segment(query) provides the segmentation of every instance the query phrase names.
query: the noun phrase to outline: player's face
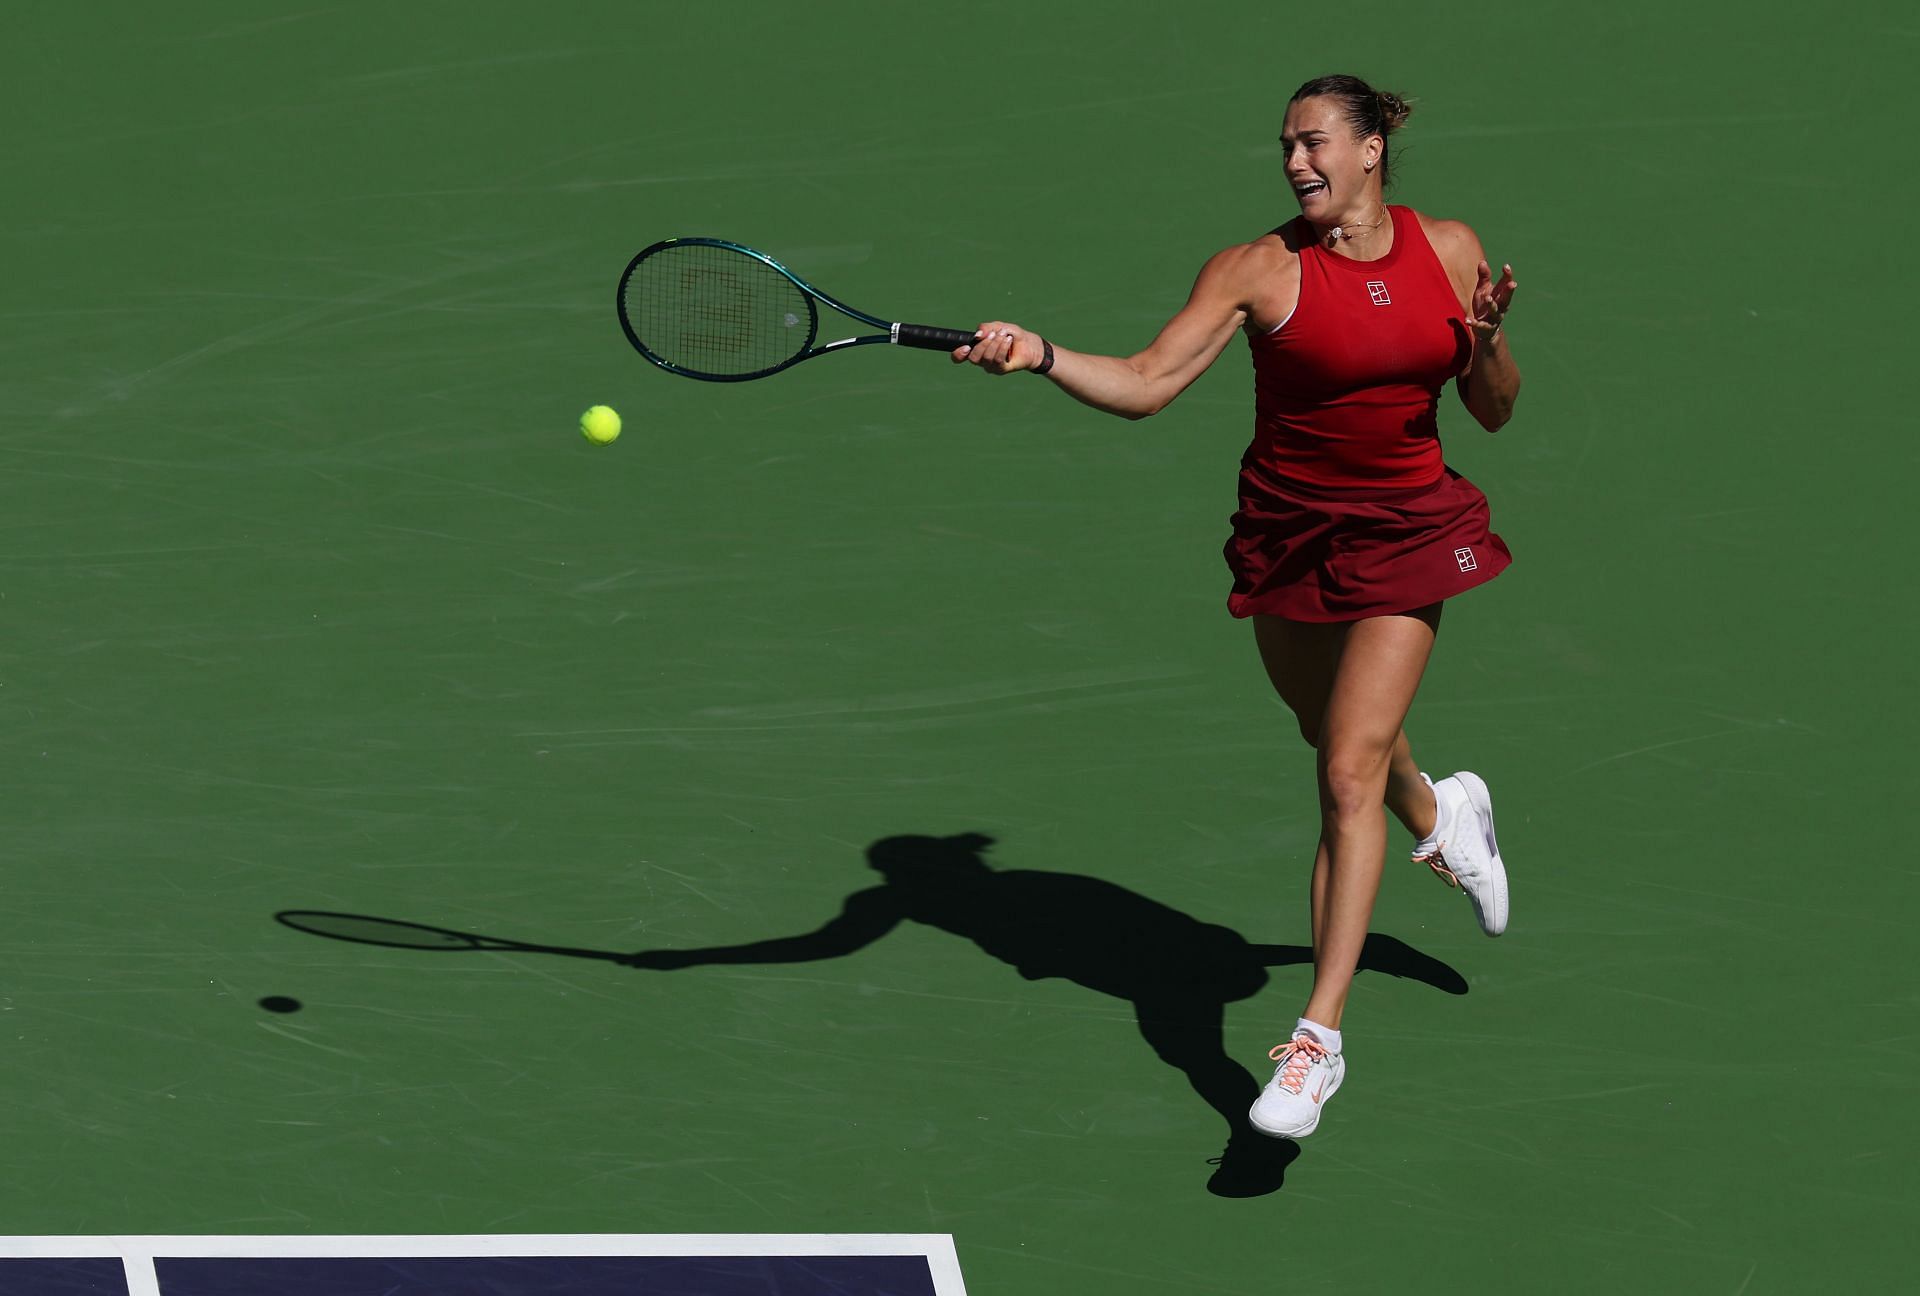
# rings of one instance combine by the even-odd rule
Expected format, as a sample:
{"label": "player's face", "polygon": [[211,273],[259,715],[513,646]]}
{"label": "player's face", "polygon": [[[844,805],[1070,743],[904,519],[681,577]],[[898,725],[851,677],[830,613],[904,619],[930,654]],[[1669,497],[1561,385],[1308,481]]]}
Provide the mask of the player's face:
{"label": "player's face", "polygon": [[1377,134],[1356,138],[1335,99],[1316,96],[1293,103],[1287,111],[1281,137],[1286,177],[1305,217],[1317,224],[1335,224],[1358,217],[1367,201],[1370,182],[1368,163],[1378,161],[1381,141]]}

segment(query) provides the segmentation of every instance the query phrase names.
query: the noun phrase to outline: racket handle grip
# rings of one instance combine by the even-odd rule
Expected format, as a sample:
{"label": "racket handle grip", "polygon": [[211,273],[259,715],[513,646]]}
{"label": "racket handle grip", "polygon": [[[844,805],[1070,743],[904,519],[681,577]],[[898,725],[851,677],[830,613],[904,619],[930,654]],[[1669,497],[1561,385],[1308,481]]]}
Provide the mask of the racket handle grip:
{"label": "racket handle grip", "polygon": [[944,351],[951,351],[961,346],[970,345],[978,340],[978,334],[971,330],[962,331],[923,325],[900,323],[894,327],[892,340],[899,345],[921,349]]}

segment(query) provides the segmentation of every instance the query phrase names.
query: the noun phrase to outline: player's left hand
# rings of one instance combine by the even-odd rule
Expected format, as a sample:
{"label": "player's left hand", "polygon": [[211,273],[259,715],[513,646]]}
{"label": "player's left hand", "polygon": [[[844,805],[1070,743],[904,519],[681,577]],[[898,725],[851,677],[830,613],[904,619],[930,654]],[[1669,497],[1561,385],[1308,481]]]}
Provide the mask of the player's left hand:
{"label": "player's left hand", "polygon": [[1499,332],[1517,286],[1510,264],[1504,265],[1500,280],[1495,283],[1488,262],[1482,261],[1478,264],[1476,284],[1471,301],[1472,315],[1469,323],[1479,342],[1490,342]]}

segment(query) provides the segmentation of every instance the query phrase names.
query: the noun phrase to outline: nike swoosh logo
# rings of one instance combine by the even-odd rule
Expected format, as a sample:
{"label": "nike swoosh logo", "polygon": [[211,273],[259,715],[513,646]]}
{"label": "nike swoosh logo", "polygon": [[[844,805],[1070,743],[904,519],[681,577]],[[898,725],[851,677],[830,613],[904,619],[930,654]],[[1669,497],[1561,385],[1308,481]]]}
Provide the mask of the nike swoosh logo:
{"label": "nike swoosh logo", "polygon": [[1324,1092],[1326,1083],[1324,1078],[1312,1096],[1311,1094],[1311,1099],[1316,1105],[1320,1103],[1322,1096]]}

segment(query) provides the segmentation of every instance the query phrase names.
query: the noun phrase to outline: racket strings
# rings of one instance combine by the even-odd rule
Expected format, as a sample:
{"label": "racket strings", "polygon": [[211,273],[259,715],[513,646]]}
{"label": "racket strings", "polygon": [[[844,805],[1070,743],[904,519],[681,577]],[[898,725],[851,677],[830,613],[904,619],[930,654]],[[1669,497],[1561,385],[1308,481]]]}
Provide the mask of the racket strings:
{"label": "racket strings", "polygon": [[622,306],[628,321],[643,347],[670,365],[705,375],[741,377],[768,372],[796,357],[812,343],[817,316],[809,298],[786,276],[760,260],[723,247],[689,244],[667,246],[641,260],[627,281]]}

